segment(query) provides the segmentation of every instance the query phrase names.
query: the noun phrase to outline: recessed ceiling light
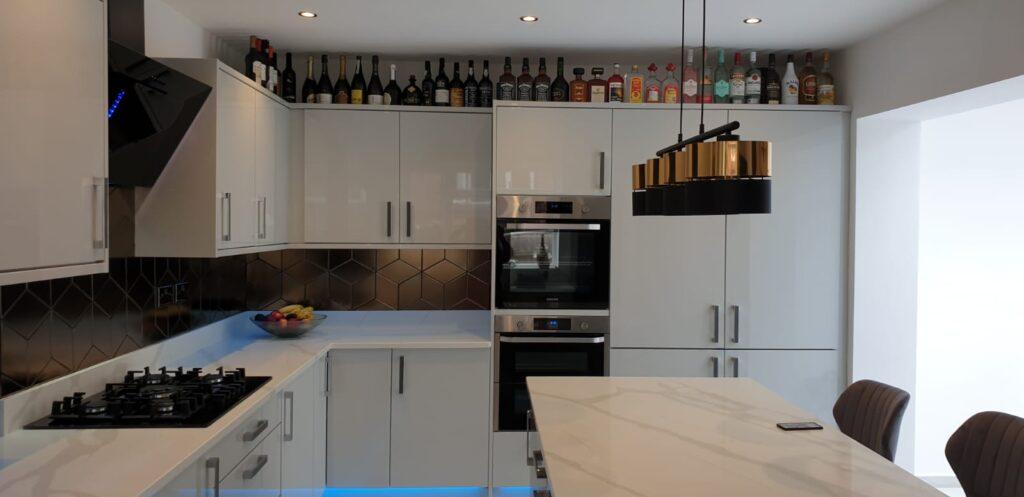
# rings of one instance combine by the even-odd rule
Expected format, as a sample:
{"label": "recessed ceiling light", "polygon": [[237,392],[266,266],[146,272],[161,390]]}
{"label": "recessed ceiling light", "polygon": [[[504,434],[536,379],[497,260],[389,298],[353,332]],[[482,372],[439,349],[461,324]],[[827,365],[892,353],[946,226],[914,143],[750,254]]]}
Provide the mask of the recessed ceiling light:
{"label": "recessed ceiling light", "polygon": [[317,17],[317,13],[310,11],[299,11],[298,14],[300,17],[307,18],[313,18]]}
{"label": "recessed ceiling light", "polygon": [[757,17],[748,17],[742,21],[746,24],[758,24],[762,22],[762,19]]}
{"label": "recessed ceiling light", "polygon": [[521,21],[530,23],[535,22],[539,20],[539,18],[535,16],[528,15],[526,16],[521,16],[520,19]]}

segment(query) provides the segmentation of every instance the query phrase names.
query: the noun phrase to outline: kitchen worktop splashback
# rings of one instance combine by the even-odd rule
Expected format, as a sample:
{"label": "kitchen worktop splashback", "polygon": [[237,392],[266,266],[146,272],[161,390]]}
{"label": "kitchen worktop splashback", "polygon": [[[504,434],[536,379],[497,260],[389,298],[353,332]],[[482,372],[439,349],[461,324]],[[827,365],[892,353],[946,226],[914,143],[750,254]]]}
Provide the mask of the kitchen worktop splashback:
{"label": "kitchen worktop splashback", "polygon": [[486,250],[410,250],[385,249],[321,250],[277,251],[213,259],[159,258],[135,258],[111,259],[109,273],[0,287],[0,397],[190,330],[247,309],[271,309],[290,303],[303,303],[324,310],[396,310],[489,309],[490,296],[490,253]]}

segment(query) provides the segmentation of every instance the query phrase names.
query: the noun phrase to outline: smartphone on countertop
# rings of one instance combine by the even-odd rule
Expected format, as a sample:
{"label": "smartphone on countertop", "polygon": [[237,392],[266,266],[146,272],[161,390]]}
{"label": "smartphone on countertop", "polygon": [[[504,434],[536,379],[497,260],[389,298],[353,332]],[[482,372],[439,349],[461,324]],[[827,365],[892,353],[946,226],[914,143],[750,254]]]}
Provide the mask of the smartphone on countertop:
{"label": "smartphone on countertop", "polygon": [[784,422],[782,423],[777,423],[777,427],[785,431],[823,430],[823,426],[815,422]]}

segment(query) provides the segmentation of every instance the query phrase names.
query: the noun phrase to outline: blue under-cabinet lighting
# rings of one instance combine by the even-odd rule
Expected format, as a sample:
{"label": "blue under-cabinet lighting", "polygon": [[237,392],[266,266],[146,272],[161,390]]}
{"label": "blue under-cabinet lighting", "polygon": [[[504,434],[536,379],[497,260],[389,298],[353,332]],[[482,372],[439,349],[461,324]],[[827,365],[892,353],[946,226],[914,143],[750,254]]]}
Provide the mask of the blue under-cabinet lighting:
{"label": "blue under-cabinet lighting", "polygon": [[323,497],[460,497],[487,496],[487,487],[414,487],[392,488],[339,488],[327,487],[323,493]]}
{"label": "blue under-cabinet lighting", "polygon": [[127,92],[123,89],[119,91],[114,100],[110,105],[108,112],[108,119],[112,118]]}

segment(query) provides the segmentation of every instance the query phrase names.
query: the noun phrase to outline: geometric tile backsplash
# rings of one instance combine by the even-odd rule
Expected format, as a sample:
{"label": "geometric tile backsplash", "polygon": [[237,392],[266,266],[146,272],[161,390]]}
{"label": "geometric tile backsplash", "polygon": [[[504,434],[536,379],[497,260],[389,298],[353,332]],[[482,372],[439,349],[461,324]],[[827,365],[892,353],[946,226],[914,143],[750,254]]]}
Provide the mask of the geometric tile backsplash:
{"label": "geometric tile backsplash", "polygon": [[277,251],[212,259],[174,258],[112,258],[109,273],[0,287],[0,397],[69,373],[248,309],[271,309],[290,303],[302,303],[324,310],[489,309],[491,269],[489,250],[318,249]]}

